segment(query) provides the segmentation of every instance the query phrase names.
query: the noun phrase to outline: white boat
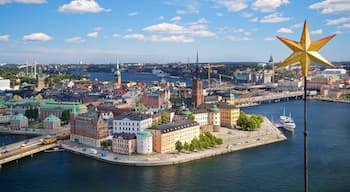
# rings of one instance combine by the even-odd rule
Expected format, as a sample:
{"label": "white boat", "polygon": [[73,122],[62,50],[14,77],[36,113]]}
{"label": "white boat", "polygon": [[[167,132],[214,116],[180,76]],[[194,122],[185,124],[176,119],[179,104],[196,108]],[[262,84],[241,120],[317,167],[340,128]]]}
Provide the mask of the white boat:
{"label": "white boat", "polygon": [[282,116],[280,116],[280,123],[283,128],[289,131],[294,131],[294,129],[296,126],[295,122],[294,121],[291,116],[291,114],[288,116],[285,115],[285,110],[284,108],[284,112]]}
{"label": "white boat", "polygon": [[152,70],[152,74],[153,74],[159,77],[164,77],[169,76],[169,74],[162,71],[163,70],[157,69],[156,68]]}

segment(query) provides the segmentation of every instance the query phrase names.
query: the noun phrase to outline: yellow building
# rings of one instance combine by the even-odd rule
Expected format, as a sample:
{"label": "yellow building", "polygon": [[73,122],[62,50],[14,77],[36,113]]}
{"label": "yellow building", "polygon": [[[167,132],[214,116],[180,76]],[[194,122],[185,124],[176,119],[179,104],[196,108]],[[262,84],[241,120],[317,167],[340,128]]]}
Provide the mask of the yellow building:
{"label": "yellow building", "polygon": [[153,136],[153,150],[156,152],[161,153],[165,153],[170,152],[176,150],[175,147],[175,143],[178,141],[190,143],[191,141],[194,137],[198,137],[200,133],[199,123],[196,122],[191,120],[181,120],[183,121],[178,121],[166,124],[159,125],[151,128],[148,130],[151,131]]}
{"label": "yellow building", "polygon": [[227,102],[220,102],[218,103],[218,107],[220,111],[221,122],[221,126],[230,128],[234,128],[236,126],[238,118],[239,118],[240,110],[239,108],[234,105],[235,104],[233,95],[230,94],[230,97],[225,101]]}

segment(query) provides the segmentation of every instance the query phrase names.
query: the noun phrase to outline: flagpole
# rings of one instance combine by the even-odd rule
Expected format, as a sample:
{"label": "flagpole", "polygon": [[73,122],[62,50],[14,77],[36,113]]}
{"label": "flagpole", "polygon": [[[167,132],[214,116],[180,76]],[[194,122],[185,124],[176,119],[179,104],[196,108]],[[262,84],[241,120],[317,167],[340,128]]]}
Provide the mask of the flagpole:
{"label": "flagpole", "polygon": [[307,125],[307,100],[306,96],[307,96],[306,92],[307,84],[307,78],[308,77],[304,76],[304,188],[305,192],[308,192],[308,142],[307,138],[308,134]]}

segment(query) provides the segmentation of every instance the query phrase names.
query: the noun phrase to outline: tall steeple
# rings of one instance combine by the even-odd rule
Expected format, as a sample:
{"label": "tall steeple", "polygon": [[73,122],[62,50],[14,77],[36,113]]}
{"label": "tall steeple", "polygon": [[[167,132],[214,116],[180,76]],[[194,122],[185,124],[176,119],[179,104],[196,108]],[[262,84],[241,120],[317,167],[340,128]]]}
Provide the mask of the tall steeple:
{"label": "tall steeple", "polygon": [[200,71],[199,62],[198,51],[197,49],[196,60],[196,70],[195,75],[192,81],[192,98],[193,106],[196,107],[203,103],[204,102],[203,89],[203,83],[201,79],[200,78]]}
{"label": "tall steeple", "polygon": [[121,73],[119,67],[119,61],[117,58],[117,64],[115,72],[115,83],[114,85],[115,89],[119,89],[121,86]]}
{"label": "tall steeple", "polygon": [[198,51],[197,49],[196,56],[196,68],[195,75],[196,79],[200,79],[200,73],[199,60]]}

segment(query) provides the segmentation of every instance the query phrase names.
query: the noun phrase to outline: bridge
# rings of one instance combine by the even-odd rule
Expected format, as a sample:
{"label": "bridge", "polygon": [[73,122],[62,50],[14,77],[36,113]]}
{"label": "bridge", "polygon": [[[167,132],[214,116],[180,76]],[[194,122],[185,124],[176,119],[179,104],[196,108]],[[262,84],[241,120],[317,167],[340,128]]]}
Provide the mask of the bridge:
{"label": "bridge", "polygon": [[[2,165],[13,161],[17,161],[22,158],[30,156],[33,157],[34,154],[53,148],[58,146],[57,142],[51,144],[43,145],[42,144],[43,139],[47,138],[47,135],[43,136],[40,136],[23,141],[22,141],[4,146],[3,145],[0,149],[0,167],[1,169]],[[60,130],[53,133],[52,132],[52,136],[55,137],[62,135],[67,135],[67,130]]]}
{"label": "bridge", "polygon": [[293,92],[288,92],[274,93],[270,93],[266,95],[260,96],[251,97],[247,98],[239,98],[235,100],[235,102],[237,105],[246,106],[254,105],[258,104],[276,102],[283,101],[293,99],[299,99],[303,98],[303,91],[295,91]]}

